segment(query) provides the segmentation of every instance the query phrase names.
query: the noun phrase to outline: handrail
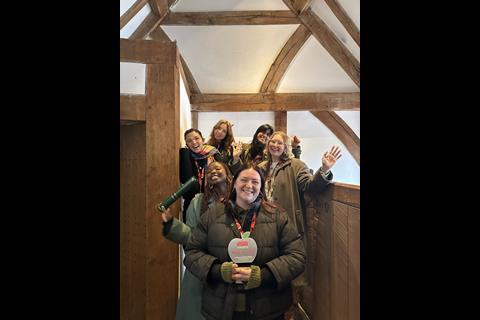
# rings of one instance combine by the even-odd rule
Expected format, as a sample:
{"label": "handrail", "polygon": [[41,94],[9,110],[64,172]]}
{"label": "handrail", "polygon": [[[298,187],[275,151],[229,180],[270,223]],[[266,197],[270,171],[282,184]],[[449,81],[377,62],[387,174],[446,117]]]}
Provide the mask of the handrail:
{"label": "handrail", "polygon": [[360,186],[358,185],[349,184],[337,182],[333,182],[331,186],[331,200],[340,202],[356,207],[360,208]]}

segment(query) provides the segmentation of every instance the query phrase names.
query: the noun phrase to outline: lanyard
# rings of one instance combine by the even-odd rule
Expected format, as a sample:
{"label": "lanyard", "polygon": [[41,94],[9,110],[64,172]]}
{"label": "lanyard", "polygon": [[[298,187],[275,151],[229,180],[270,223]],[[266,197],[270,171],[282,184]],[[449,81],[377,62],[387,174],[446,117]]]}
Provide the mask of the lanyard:
{"label": "lanyard", "polygon": [[199,166],[197,161],[195,159],[195,164],[197,168],[198,177],[198,181],[200,189],[201,193],[202,191],[202,186],[204,178],[204,171],[205,167],[201,167]]}
{"label": "lanyard", "polygon": [[238,220],[235,218],[234,217],[236,226],[239,231],[241,235],[242,239],[244,239],[248,238],[251,232],[252,232],[256,222],[256,213],[254,213],[253,216],[250,226],[250,230],[245,232],[243,231],[241,226]]}

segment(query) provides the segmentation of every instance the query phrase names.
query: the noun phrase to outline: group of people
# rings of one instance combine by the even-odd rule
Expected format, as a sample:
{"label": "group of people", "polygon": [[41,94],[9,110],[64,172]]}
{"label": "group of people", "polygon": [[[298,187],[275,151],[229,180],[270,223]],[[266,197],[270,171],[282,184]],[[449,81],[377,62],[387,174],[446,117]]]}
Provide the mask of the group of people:
{"label": "group of people", "polygon": [[[304,192],[318,193],[332,181],[333,175],[330,170],[341,156],[340,148],[334,146],[323,154],[321,167],[313,175],[304,162],[299,159],[301,153],[300,140],[295,136],[291,139],[285,132],[273,130],[272,126],[265,124],[258,128],[249,144],[234,141],[231,122],[222,119],[214,126],[206,144],[200,130],[193,128],[184,132],[186,147],[180,150],[180,179],[183,184],[194,175],[199,182],[185,194],[181,221],[173,217],[169,210],[162,213],[163,235],[170,240],[185,247],[184,264],[186,268],[181,287],[180,296],[177,306],[176,319],[238,320],[243,319],[263,319],[282,320],[287,319],[286,313],[296,300],[293,287],[308,284],[305,276],[306,260],[305,207],[303,197]],[[257,252],[252,263],[234,263],[227,249],[233,239],[248,239],[256,244]]]}

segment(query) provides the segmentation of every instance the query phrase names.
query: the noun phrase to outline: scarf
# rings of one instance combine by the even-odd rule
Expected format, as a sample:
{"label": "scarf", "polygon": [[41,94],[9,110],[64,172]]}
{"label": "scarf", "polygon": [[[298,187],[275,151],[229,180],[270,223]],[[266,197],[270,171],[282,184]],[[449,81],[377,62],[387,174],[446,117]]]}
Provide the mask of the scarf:
{"label": "scarf", "polygon": [[202,147],[202,149],[197,153],[194,152],[190,150],[191,154],[193,159],[198,161],[199,160],[207,158],[214,155],[214,154],[218,153],[218,149],[210,145],[206,144],[205,143]]}
{"label": "scarf", "polygon": [[206,179],[204,179],[205,175],[205,169],[210,163],[214,161],[214,154],[218,153],[218,150],[214,147],[208,144],[204,144],[201,150],[197,153],[190,150],[190,153],[193,159],[195,166],[197,170],[197,175],[196,175],[199,184],[200,192],[204,193],[204,188],[206,184]]}
{"label": "scarf", "polygon": [[[256,200],[252,203],[246,214],[242,224],[242,230],[246,231],[250,231],[250,228],[251,222],[253,218],[254,213],[258,213],[260,206],[262,202],[263,198],[261,194],[260,193]],[[245,210],[239,207],[230,200],[229,202],[230,210],[234,218],[238,220],[239,222],[242,221],[241,215]]]}

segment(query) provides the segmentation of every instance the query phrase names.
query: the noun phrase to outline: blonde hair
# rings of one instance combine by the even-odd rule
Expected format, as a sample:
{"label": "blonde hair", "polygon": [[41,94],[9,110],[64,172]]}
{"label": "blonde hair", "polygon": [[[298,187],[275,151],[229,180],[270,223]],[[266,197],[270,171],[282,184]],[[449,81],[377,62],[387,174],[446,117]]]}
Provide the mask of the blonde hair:
{"label": "blonde hair", "polygon": [[272,158],[270,153],[268,150],[269,145],[272,138],[276,135],[280,136],[283,142],[285,147],[280,157],[280,160],[285,161],[291,158],[293,158],[293,155],[291,149],[291,145],[290,138],[288,135],[281,131],[276,131],[271,135],[269,140],[265,146],[267,153],[268,162],[272,163]]}

